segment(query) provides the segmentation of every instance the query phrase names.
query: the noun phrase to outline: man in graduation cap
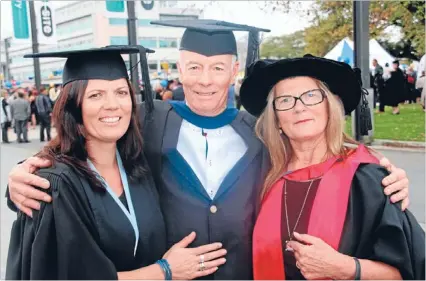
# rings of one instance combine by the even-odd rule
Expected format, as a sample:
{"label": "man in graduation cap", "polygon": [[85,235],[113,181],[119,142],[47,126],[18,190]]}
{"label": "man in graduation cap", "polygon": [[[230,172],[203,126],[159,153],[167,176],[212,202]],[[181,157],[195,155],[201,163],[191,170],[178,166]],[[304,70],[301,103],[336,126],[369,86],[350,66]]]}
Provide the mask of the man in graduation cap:
{"label": "man in graduation cap", "polygon": [[[168,245],[172,245],[193,230],[197,235],[191,246],[198,246],[214,242],[221,242],[227,251],[227,262],[208,279],[252,279],[252,233],[258,210],[261,187],[269,167],[268,153],[254,132],[256,118],[246,112],[227,107],[228,88],[237,74],[239,68],[236,43],[233,31],[248,31],[250,35],[247,66],[257,58],[258,46],[258,32],[263,30],[253,27],[209,20],[193,20],[189,21],[172,20],[168,21],[154,21],[152,24],[186,28],[181,41],[178,67],[185,96],[185,102],[172,101],[168,102],[155,101],[152,107],[149,100],[142,111],[141,120],[143,124],[144,150],[160,195],[160,201],[166,224]],[[31,200],[21,201],[33,196],[23,196],[23,185],[30,180],[25,169],[32,171],[36,165],[42,166],[43,162],[14,169],[9,178],[10,188],[22,198],[17,203],[27,206]],[[408,183],[404,171],[398,169],[388,178],[391,191],[402,190],[398,195],[400,200],[407,197]],[[206,270],[204,260],[208,257],[200,256],[199,270]]]}

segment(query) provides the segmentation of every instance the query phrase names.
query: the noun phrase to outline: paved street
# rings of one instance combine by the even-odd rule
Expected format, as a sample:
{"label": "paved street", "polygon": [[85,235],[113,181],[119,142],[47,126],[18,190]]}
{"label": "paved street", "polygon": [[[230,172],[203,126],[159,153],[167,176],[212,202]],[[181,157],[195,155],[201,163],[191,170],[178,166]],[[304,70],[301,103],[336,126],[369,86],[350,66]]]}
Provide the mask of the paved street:
{"label": "paved street", "polygon": [[[0,278],[4,278],[4,274],[6,262],[11,226],[16,215],[8,209],[3,198],[7,182],[7,174],[17,162],[26,158],[37,152],[42,145],[37,139],[38,129],[31,132],[31,143],[23,144],[12,143],[7,145],[0,145],[1,166],[0,167],[0,176],[1,214],[1,251],[0,255],[1,269],[1,273]],[[410,209],[415,215],[419,222],[424,226],[425,220],[425,152],[391,151],[387,150],[381,152],[400,167],[406,169],[411,183],[411,204]]]}

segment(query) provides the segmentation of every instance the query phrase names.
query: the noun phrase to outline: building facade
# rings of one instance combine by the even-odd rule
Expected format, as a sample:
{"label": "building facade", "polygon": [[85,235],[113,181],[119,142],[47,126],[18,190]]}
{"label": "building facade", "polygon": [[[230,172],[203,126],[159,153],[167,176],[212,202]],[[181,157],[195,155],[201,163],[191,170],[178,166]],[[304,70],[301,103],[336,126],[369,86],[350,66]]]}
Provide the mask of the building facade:
{"label": "building facade", "polygon": [[[106,1],[74,1],[66,5],[55,9],[57,36],[58,41],[57,45],[39,45],[40,52],[84,49],[112,45],[128,45],[127,28],[127,13],[116,13],[106,12]],[[188,8],[180,8],[175,1],[154,1],[154,6],[149,11],[144,8],[141,1],[135,1],[136,15],[138,19],[137,24],[138,44],[156,51],[148,56],[148,60],[151,77],[155,77],[159,72],[164,71],[163,67],[168,68],[168,74],[173,75],[177,73],[176,63],[178,59],[178,47],[184,30],[175,28],[150,25],[150,21],[162,19],[192,19],[203,18],[200,10]],[[9,69],[12,79],[25,83],[31,83],[34,77],[33,60],[24,58],[24,54],[32,53],[32,48],[30,44],[19,44],[12,41],[8,50],[10,61]],[[60,84],[63,66],[66,59],[60,58],[42,58],[40,62],[42,84]],[[122,55],[129,69],[130,67],[128,56]]]}

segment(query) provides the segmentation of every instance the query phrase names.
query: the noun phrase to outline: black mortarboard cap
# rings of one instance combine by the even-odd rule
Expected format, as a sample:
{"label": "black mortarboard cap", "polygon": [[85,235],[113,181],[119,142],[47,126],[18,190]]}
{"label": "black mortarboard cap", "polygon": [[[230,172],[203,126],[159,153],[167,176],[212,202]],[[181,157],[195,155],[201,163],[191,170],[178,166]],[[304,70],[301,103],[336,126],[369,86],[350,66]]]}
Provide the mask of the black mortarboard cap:
{"label": "black mortarboard cap", "polygon": [[[79,50],[39,53],[25,55],[24,58],[41,58],[56,57],[67,58],[63,70],[63,86],[73,81],[80,80],[98,79],[107,80],[114,80],[122,78],[129,79],[128,74],[128,70],[120,54],[131,54],[140,53],[141,71],[146,93],[151,93],[150,82],[146,54],[155,52],[142,46],[118,45],[81,50]],[[147,94],[145,97],[147,109],[151,111],[153,107],[151,95]]]}
{"label": "black mortarboard cap", "polygon": [[[151,21],[151,24],[164,26],[186,28],[186,29],[182,37],[179,49],[194,52],[206,56],[211,56],[227,54],[237,55],[237,45],[233,31],[246,31],[250,34],[249,38],[247,64],[250,65],[254,60],[258,58],[259,41],[258,34],[260,32],[271,32],[267,29],[263,29],[251,26],[232,23],[224,21],[220,21],[207,19],[199,19],[195,20],[167,20]],[[250,53],[257,53],[257,55],[253,55]]]}

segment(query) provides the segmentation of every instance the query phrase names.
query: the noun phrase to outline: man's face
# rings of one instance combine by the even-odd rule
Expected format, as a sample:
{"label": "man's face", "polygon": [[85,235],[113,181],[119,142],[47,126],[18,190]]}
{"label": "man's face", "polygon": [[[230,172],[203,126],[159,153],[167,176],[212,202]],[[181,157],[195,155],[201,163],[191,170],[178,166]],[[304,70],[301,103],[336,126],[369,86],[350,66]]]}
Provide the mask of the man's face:
{"label": "man's face", "polygon": [[185,95],[185,99],[191,110],[200,115],[207,116],[215,116],[221,113],[226,107],[228,95],[228,90],[231,83],[237,74],[239,66],[238,62],[235,62],[234,56],[230,55],[220,55],[208,57],[197,53],[186,51],[180,51],[180,59],[178,64],[178,68]]}
{"label": "man's face", "polygon": [[373,59],[372,64],[374,67],[377,66],[377,62],[378,61],[374,60]]}

